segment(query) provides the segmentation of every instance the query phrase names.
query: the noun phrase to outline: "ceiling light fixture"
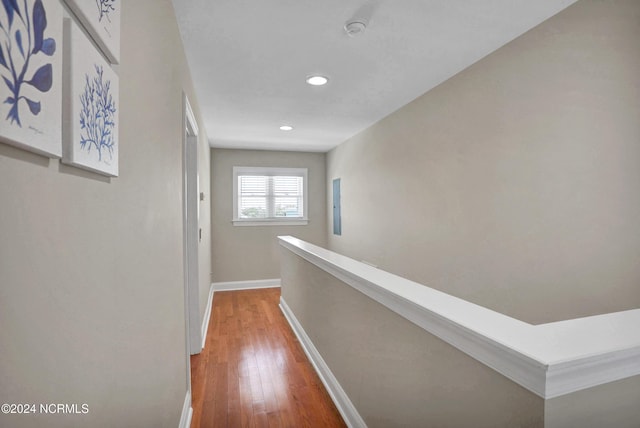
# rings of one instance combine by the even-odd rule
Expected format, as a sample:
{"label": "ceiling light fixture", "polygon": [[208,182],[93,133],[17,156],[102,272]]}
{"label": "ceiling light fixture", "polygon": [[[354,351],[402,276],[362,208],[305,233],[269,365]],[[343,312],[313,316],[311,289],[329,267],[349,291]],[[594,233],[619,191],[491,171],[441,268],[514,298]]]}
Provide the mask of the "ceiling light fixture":
{"label": "ceiling light fixture", "polygon": [[290,131],[294,129],[292,126],[288,125],[283,125],[279,127],[280,130],[285,131]]}
{"label": "ceiling light fixture", "polygon": [[324,76],[318,75],[313,75],[308,77],[307,76],[306,82],[311,85],[316,86],[320,86],[324,85],[328,83],[328,78]]}

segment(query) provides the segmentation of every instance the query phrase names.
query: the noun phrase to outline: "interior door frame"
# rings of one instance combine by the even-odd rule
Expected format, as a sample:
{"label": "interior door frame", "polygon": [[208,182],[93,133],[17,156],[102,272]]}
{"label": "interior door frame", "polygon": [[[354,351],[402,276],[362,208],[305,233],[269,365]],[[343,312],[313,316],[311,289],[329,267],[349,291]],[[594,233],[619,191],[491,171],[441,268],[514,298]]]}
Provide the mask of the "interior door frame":
{"label": "interior door frame", "polygon": [[183,92],[183,136],[182,140],[183,164],[183,255],[184,293],[186,341],[186,364],[187,392],[191,397],[191,378],[190,355],[201,352],[202,336],[199,319],[199,311],[198,246],[198,212],[199,208],[198,193],[198,156],[197,152],[198,140],[198,126],[187,96]]}

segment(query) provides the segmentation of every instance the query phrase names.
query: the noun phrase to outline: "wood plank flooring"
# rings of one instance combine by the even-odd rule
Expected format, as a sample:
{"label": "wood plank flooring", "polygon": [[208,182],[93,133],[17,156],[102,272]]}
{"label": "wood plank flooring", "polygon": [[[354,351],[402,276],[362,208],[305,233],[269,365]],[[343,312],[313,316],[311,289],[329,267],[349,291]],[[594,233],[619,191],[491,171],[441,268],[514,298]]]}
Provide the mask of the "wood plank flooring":
{"label": "wood plank flooring", "polygon": [[216,292],[213,299],[212,313],[207,335],[205,348],[202,353],[191,357],[193,415],[191,427],[342,427],[346,426],[279,308],[280,288],[255,290]]}

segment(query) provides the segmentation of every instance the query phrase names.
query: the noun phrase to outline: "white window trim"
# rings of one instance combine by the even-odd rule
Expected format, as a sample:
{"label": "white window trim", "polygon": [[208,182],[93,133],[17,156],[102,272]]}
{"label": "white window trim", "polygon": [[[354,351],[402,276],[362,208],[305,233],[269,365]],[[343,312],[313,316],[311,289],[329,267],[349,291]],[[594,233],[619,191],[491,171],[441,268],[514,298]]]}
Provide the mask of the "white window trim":
{"label": "white window trim", "polygon": [[[263,167],[233,167],[233,217],[232,222],[234,226],[283,226],[308,225],[308,168],[285,168]],[[280,176],[298,176],[303,177],[303,211],[304,215],[302,218],[290,219],[285,218],[249,219],[243,219],[239,217],[238,206],[238,177],[243,175]]]}

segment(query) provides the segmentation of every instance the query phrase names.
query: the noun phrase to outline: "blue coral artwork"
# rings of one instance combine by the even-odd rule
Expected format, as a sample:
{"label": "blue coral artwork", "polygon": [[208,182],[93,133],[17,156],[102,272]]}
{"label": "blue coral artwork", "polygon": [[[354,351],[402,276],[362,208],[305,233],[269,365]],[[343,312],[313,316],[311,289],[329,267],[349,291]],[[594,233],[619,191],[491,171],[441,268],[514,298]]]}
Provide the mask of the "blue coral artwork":
{"label": "blue coral artwork", "polygon": [[96,0],[96,4],[98,9],[98,20],[100,23],[104,19],[109,22],[111,22],[111,18],[110,15],[116,13],[116,0]]}
{"label": "blue coral artwork", "polygon": [[0,141],[50,157],[61,157],[62,121],[61,110],[62,102],[62,9],[57,0],[1,0],[0,17]]}
{"label": "blue coral artwork", "polygon": [[122,0],[65,0],[66,4],[70,7],[91,37],[111,63],[115,64],[119,63],[120,53],[120,12]]}
{"label": "blue coral artwork", "polygon": [[80,112],[79,116],[80,128],[80,148],[88,152],[94,150],[98,157],[98,161],[108,163],[113,162],[113,156],[116,145],[116,139],[114,133],[117,109],[111,88],[111,81],[104,78],[104,70],[102,66],[94,65],[95,69],[91,75],[85,73],[85,81],[84,92],[80,94]]}
{"label": "blue coral artwork", "polygon": [[108,176],[118,176],[118,150],[119,106],[118,77],[109,64],[74,22],[68,21],[64,24],[69,26],[71,59],[69,68],[70,84],[69,103],[71,107],[64,122],[68,125],[68,134],[65,138],[63,154],[63,162]]}

